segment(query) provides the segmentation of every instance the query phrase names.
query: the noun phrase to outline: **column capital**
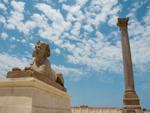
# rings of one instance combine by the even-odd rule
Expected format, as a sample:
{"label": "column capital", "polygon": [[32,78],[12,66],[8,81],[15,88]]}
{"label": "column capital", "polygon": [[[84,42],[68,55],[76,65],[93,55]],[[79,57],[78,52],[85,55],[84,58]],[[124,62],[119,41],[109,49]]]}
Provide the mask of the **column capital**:
{"label": "column capital", "polygon": [[118,18],[117,26],[121,27],[120,28],[120,30],[123,29],[127,29],[129,18],[128,17],[126,18]]}

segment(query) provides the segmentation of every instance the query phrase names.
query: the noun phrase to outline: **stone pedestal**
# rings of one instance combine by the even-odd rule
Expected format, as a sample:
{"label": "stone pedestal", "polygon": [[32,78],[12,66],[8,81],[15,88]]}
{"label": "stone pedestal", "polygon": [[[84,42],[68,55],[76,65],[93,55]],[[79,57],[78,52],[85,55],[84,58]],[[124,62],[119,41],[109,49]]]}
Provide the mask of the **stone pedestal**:
{"label": "stone pedestal", "polygon": [[139,98],[135,91],[131,90],[126,90],[124,94],[124,99],[123,100],[124,104],[123,113],[143,113],[143,112],[140,105]]}
{"label": "stone pedestal", "polygon": [[31,77],[27,78],[9,78],[5,80],[0,80],[0,113],[71,113],[70,98],[70,97],[67,93],[45,83],[41,81]]}

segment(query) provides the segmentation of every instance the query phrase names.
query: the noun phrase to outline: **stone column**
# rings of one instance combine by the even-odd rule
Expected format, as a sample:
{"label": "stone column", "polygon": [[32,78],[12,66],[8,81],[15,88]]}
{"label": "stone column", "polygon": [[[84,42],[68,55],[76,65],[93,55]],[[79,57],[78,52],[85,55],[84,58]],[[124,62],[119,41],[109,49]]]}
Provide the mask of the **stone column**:
{"label": "stone column", "polygon": [[123,58],[124,70],[125,86],[124,98],[123,99],[124,104],[123,113],[138,113],[136,112],[140,113],[142,112],[138,96],[137,96],[134,86],[134,81],[133,72],[132,63],[130,47],[128,36],[128,22],[129,18],[118,18],[118,22],[117,24],[119,27],[121,32],[121,36],[122,52]]}

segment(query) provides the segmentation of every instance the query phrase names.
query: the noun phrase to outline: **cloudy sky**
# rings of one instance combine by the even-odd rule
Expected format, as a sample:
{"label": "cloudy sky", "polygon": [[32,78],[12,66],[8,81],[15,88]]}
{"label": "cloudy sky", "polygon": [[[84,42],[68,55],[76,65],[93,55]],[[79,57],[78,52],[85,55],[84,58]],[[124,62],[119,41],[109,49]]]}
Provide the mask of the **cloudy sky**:
{"label": "cloudy sky", "polygon": [[72,99],[72,105],[74,106],[81,105],[113,107],[121,107],[124,87],[124,83],[121,48],[119,28],[116,26],[117,18],[120,17],[129,17],[129,34],[131,47],[135,81],[135,87],[140,98],[142,107],[150,108],[150,35],[150,0],[15,0],[0,0],[0,79],[4,79],[8,70],[11,70],[12,67],[18,67],[23,68],[31,63],[32,53],[34,45],[38,40],[44,41],[50,45],[51,51],[51,55],[50,59],[52,66],[56,71],[60,71],[64,74],[65,84]]}

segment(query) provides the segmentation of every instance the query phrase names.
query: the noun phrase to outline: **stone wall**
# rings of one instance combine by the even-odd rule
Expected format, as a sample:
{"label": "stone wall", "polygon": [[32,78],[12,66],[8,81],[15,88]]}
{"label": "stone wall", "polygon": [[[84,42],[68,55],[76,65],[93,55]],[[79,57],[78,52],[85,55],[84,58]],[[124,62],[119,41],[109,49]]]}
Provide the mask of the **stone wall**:
{"label": "stone wall", "polygon": [[[112,108],[98,107],[73,107],[72,109],[72,113],[121,113],[121,110],[117,108]],[[143,113],[150,113],[150,111],[146,111]]]}

